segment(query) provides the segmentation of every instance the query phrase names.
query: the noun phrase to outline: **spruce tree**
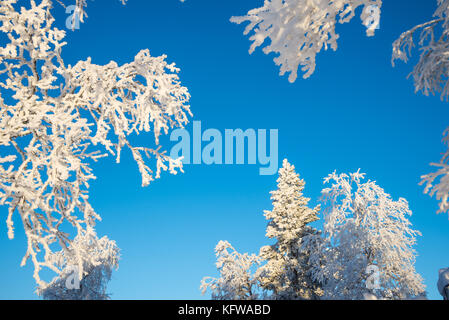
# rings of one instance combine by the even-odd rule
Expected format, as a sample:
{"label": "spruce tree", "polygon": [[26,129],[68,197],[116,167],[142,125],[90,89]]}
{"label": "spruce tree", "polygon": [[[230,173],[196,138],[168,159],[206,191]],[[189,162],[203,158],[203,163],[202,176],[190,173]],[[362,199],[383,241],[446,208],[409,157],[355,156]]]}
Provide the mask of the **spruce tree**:
{"label": "spruce tree", "polygon": [[311,280],[309,263],[310,247],[305,245],[307,238],[316,237],[317,231],[308,224],[318,220],[319,205],[312,210],[308,205],[310,199],[303,196],[305,183],[295,171],[295,167],[284,159],[283,166],[279,171],[279,177],[277,181],[278,190],[270,192],[273,206],[272,211],[265,211],[265,217],[269,221],[266,232],[266,237],[277,240],[273,245],[261,248],[260,255],[266,262],[259,270],[259,280],[262,288],[271,292],[273,299],[317,299],[321,293],[317,283]]}

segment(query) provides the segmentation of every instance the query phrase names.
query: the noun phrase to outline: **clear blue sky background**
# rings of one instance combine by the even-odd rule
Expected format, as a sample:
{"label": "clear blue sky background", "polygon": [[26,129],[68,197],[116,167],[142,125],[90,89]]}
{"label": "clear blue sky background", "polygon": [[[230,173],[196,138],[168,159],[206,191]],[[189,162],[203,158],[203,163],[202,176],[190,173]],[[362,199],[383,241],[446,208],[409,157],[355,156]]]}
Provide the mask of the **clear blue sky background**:
{"label": "clear blue sky background", "polygon": [[[89,2],[87,22],[76,32],[69,31],[64,56],[69,64],[91,56],[94,63],[104,64],[114,60],[121,64],[130,61],[140,49],[149,48],[153,55],[168,54],[168,59],[182,69],[181,78],[192,94],[191,105],[195,120],[201,120],[204,128],[279,129],[279,159],[288,158],[307,183],[305,192],[315,205],[322,189],[322,178],[332,171],[351,172],[360,168],[396,199],[401,196],[408,199],[414,214],[411,219],[415,228],[424,234],[419,239],[416,269],[424,276],[430,298],[439,298],[436,288],[438,268],[449,266],[447,247],[449,239],[449,223],[447,215],[436,215],[437,201],[423,194],[423,188],[418,185],[421,175],[430,171],[429,162],[437,162],[445,149],[441,141],[443,131],[448,125],[449,107],[437,98],[414,93],[412,81],[405,79],[413,64],[391,67],[391,43],[405,30],[430,18],[436,7],[436,1],[422,0],[387,0],[384,4],[380,29],[373,38],[367,38],[358,16],[349,24],[337,26],[340,37],[338,52],[328,51],[318,55],[316,73],[309,79],[290,84],[285,77],[279,77],[271,56],[266,56],[259,49],[253,56],[248,55],[249,41],[242,35],[243,27],[228,22],[231,16],[244,14],[250,9],[261,5],[263,0],[227,1],[193,0],[182,3],[176,0],[150,1],[129,0],[125,8],[116,1],[97,0]],[[107,235],[116,241],[122,250],[120,269],[114,273],[109,289],[115,299],[202,299],[199,287],[202,276],[216,276],[214,247],[219,240],[228,240],[241,252],[257,252],[260,246],[270,243],[265,237],[263,210],[272,208],[268,193],[276,187],[276,176],[258,176],[258,166],[185,166],[185,175],[165,176],[147,188],[140,188],[141,182],[136,166],[127,154],[119,166],[110,158],[93,167],[98,178],[91,186],[91,202],[104,219],[98,225],[99,235]],[[20,222],[16,219],[16,239],[7,241],[5,222],[0,225],[0,299],[35,299],[31,265],[19,268],[20,261],[25,251],[25,239]],[[66,16],[62,8],[57,8],[57,26],[64,28]],[[147,144],[153,144],[153,137],[149,135],[141,139]],[[7,208],[0,208],[0,215],[6,220]]]}

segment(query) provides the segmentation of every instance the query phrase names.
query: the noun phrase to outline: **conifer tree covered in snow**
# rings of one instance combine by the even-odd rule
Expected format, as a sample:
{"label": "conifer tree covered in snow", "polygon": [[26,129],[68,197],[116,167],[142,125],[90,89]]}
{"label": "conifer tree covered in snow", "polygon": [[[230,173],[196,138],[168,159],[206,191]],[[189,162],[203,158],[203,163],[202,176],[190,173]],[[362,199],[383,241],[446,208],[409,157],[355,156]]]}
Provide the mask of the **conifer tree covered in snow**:
{"label": "conifer tree covered in snow", "polygon": [[[325,183],[331,183],[331,187],[323,189],[324,217],[323,241],[313,260],[321,262],[313,268],[313,275],[314,279],[323,283],[324,299],[363,299],[366,294],[373,294],[380,299],[410,299],[423,295],[425,291],[422,278],[416,271],[414,266],[416,253],[413,247],[416,242],[416,238],[420,233],[412,229],[408,218],[411,214],[407,201],[402,198],[396,201],[374,182],[369,180],[364,183],[364,174],[358,172],[347,175],[334,173],[325,178]],[[369,277],[374,275],[369,270],[378,271],[377,284],[373,283]]]}
{"label": "conifer tree covered in snow", "polygon": [[220,278],[205,277],[201,282],[201,289],[204,294],[209,289],[213,300],[255,300],[259,298],[260,291],[254,269],[260,264],[260,259],[257,255],[251,254],[240,254],[233,248],[229,242],[225,241],[220,241],[215,248],[217,259],[216,265],[220,274]]}
{"label": "conifer tree covered in snow", "polygon": [[270,42],[262,49],[265,54],[274,53],[278,55],[273,61],[280,67],[280,74],[290,73],[289,81],[293,82],[297,79],[298,69],[302,65],[303,77],[307,78],[314,73],[316,66],[316,55],[323,49],[330,48],[337,51],[337,41],[339,36],[336,32],[336,27],[338,23],[342,24],[351,21],[357,8],[362,7],[361,20],[367,28],[367,36],[373,36],[377,25],[376,21],[379,17],[382,0],[338,0],[334,1],[322,0],[265,0],[262,7],[250,10],[246,16],[232,17],[231,21],[237,23],[249,22],[244,32],[245,35],[254,32],[250,39],[252,43],[249,52],[253,53],[256,48],[263,45],[266,40]]}
{"label": "conifer tree covered in snow", "polygon": [[[148,50],[141,50],[130,63],[119,65],[113,61],[105,65],[95,65],[90,58],[68,66],[61,55],[66,32],[55,28],[51,10],[54,2],[47,0],[30,0],[26,5],[15,0],[1,0],[0,5],[0,30],[3,41],[0,47],[0,203],[10,209],[6,220],[9,239],[14,238],[13,216],[21,217],[27,239],[27,247],[22,266],[30,259],[34,266],[34,277],[39,287],[45,288],[48,284],[40,278],[40,270],[47,268],[64,278],[64,265],[54,256],[55,246],[59,247],[64,258],[75,257],[82,275],[92,272],[83,268],[97,265],[95,256],[87,255],[82,245],[86,241],[73,242],[74,236],[95,239],[94,224],[100,217],[89,203],[89,182],[95,178],[91,164],[111,154],[119,163],[122,151],[127,150],[133,157],[142,176],[142,185],[147,186],[165,170],[175,175],[182,167],[181,159],[171,159],[161,148],[158,138],[174,127],[182,127],[187,123],[190,113],[188,89],[181,85],[175,65],[166,62],[166,56],[153,57]],[[132,145],[132,135],[153,131],[154,145],[149,147]],[[94,248],[100,241],[92,241],[88,249],[102,251],[103,247]]]}
{"label": "conifer tree covered in snow", "polygon": [[[447,58],[449,50],[449,0],[437,0],[437,9],[434,14],[433,19],[427,22],[420,24],[405,32],[394,42],[393,47],[392,64],[397,59],[407,62],[415,45],[415,36],[420,40],[417,41],[421,54],[419,60],[410,75],[413,78],[416,92],[421,92],[426,95],[440,93],[443,100],[449,98],[449,62]],[[449,148],[443,156],[440,162],[431,164],[439,169],[422,177],[422,182],[425,186],[425,192],[436,197],[439,202],[439,208],[438,213],[449,212],[449,167],[448,163],[449,157]],[[444,143],[449,147],[449,127],[444,133]]]}
{"label": "conifer tree covered in snow", "polygon": [[269,222],[267,227],[266,236],[277,241],[272,245],[261,248],[259,255],[239,254],[227,241],[220,241],[216,248],[217,262],[217,268],[220,274],[220,278],[203,278],[201,287],[204,294],[209,288],[212,293],[212,298],[221,300],[284,299],[290,300],[297,299],[317,299],[322,294],[318,282],[312,280],[309,260],[312,246],[320,237],[319,233],[307,224],[317,220],[319,207],[312,209],[308,207],[309,199],[303,196],[304,182],[295,171],[294,166],[284,159],[283,166],[279,171],[278,189],[272,192],[273,210],[265,212],[265,217]]}
{"label": "conifer tree covered in snow", "polygon": [[308,225],[318,219],[319,206],[313,209],[308,207],[309,199],[303,196],[305,184],[304,180],[300,179],[293,165],[284,159],[277,183],[278,189],[271,192],[273,205],[273,209],[265,212],[265,217],[269,221],[266,232],[267,237],[277,241],[272,245],[261,248],[260,257],[266,263],[259,269],[259,279],[261,287],[271,293],[271,298],[276,300],[283,299],[291,300],[300,299],[315,299],[319,297],[320,289],[317,283],[311,279],[309,260],[311,252],[304,244],[304,238],[317,235],[317,231]]}
{"label": "conifer tree covered in snow", "polygon": [[[63,250],[53,253],[50,259],[56,262],[62,271],[60,275],[44,286],[38,289],[38,294],[47,300],[107,300],[111,298],[106,291],[107,284],[111,278],[113,269],[118,268],[119,250],[114,241],[109,240],[106,236],[100,239],[96,237],[94,231],[86,235],[78,235],[71,244],[68,250]],[[79,270],[84,270],[82,275]]]}

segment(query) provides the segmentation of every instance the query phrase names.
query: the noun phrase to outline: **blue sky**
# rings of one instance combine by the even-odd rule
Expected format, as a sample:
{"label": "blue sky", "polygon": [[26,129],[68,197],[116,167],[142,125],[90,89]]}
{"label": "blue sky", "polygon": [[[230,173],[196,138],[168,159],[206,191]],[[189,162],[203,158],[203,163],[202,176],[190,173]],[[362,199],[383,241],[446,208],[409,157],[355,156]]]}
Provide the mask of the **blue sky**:
{"label": "blue sky", "polygon": [[[203,128],[229,129],[279,129],[279,159],[288,158],[307,183],[305,193],[316,204],[323,186],[322,179],[331,171],[350,172],[359,168],[395,198],[406,197],[414,214],[411,219],[415,228],[423,232],[416,248],[419,254],[415,268],[425,279],[430,298],[439,298],[436,287],[438,269],[449,266],[449,258],[446,247],[449,240],[449,221],[447,215],[436,215],[437,201],[423,194],[423,188],[418,185],[421,175],[431,171],[428,163],[438,161],[445,149],[441,142],[443,130],[448,126],[449,107],[438,98],[415,94],[412,81],[405,79],[414,64],[390,66],[391,45],[401,32],[430,18],[436,6],[436,1],[420,0],[384,1],[380,28],[375,37],[367,38],[358,17],[348,24],[338,26],[339,50],[320,53],[317,58],[317,70],[309,80],[298,79],[293,85],[279,75],[271,57],[258,50],[250,56],[248,38],[243,36],[243,27],[228,22],[231,16],[244,14],[250,9],[261,5],[263,0],[227,1],[191,0],[181,4],[178,0],[148,1],[129,0],[124,8],[118,1],[97,0],[89,2],[87,22],[76,32],[69,31],[63,55],[68,64],[91,56],[94,63],[104,64],[114,60],[121,64],[130,61],[142,49],[148,48],[153,55],[167,54],[169,62],[176,62],[183,85],[189,88],[194,119],[202,121]],[[272,208],[268,193],[276,187],[276,176],[259,176],[259,166],[249,165],[218,166],[190,165],[185,167],[185,174],[174,176],[166,175],[147,188],[142,188],[138,170],[128,154],[118,166],[111,158],[93,166],[98,179],[91,185],[91,203],[104,220],[98,224],[98,233],[116,240],[122,251],[122,262],[109,287],[114,299],[202,299],[199,287],[202,276],[216,276],[214,247],[219,240],[229,240],[240,252],[257,252],[260,246],[271,243],[265,237],[263,210]],[[25,250],[25,237],[16,216],[16,239],[7,240],[6,223],[0,224],[0,246],[2,253],[0,268],[0,299],[35,299],[31,264],[21,269],[19,265]],[[61,8],[56,9],[57,26],[64,29],[66,15]],[[149,134],[139,140],[151,145],[154,138]],[[2,207],[0,213],[6,220],[7,209]]]}

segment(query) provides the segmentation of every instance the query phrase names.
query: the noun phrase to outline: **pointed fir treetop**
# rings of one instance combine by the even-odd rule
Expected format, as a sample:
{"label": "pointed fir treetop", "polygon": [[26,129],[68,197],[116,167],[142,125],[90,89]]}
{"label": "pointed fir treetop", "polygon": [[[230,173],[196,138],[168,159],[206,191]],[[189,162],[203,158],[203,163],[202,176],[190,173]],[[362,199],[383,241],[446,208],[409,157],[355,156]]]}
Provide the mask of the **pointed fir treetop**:
{"label": "pointed fir treetop", "polygon": [[276,239],[276,243],[261,248],[260,255],[267,262],[259,271],[261,287],[270,292],[273,299],[312,299],[317,292],[317,288],[308,274],[309,266],[309,249],[305,247],[305,240],[316,236],[316,230],[307,225],[312,222],[318,220],[317,215],[319,211],[319,207],[312,209],[308,207],[309,198],[304,197],[303,192],[305,183],[295,171],[295,167],[285,159],[279,173],[279,177],[277,181],[277,190],[271,192],[273,207],[272,211],[265,211],[265,217],[269,221],[266,234],[267,238]]}
{"label": "pointed fir treetop", "polygon": [[288,242],[298,238],[298,236],[303,232],[304,226],[314,221],[318,220],[317,215],[319,210],[319,206],[313,209],[308,208],[309,198],[304,197],[303,192],[305,185],[305,181],[299,178],[299,176],[295,171],[295,167],[289,163],[287,159],[284,159],[282,168],[279,171],[279,177],[277,180],[277,190],[271,192],[271,196],[273,207],[272,211],[265,211],[265,217],[269,222],[266,235],[269,238],[277,238],[279,242]]}

